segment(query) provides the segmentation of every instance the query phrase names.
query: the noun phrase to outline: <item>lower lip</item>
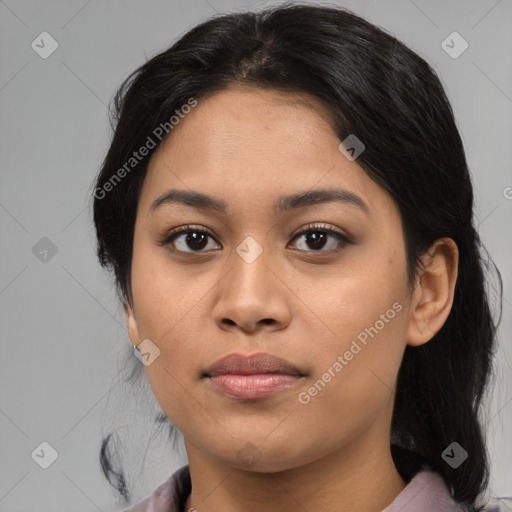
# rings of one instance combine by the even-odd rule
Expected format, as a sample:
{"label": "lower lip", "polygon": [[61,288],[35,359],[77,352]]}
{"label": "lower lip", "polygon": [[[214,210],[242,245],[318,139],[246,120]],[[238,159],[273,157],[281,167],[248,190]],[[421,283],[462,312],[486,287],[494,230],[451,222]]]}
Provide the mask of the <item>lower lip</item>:
{"label": "lower lip", "polygon": [[302,377],[297,375],[291,375],[266,373],[264,374],[242,375],[232,374],[223,374],[208,378],[214,388],[233,399],[240,400],[258,400],[269,396],[279,391],[290,387],[297,383]]}

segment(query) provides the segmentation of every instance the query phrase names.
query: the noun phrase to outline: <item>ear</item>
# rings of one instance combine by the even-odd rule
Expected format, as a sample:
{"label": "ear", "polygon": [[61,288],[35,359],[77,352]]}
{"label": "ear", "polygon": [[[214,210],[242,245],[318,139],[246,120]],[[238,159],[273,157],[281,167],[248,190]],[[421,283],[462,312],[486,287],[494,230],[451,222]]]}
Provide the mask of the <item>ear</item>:
{"label": "ear", "polygon": [[137,323],[134,313],[133,308],[128,302],[124,307],[125,311],[125,318],[128,334],[132,344],[138,346],[140,342],[140,340]]}
{"label": "ear", "polygon": [[441,329],[449,315],[452,306],[458,271],[458,263],[459,253],[456,243],[450,238],[441,238],[436,241],[422,258],[422,269],[417,277],[410,312],[410,319],[406,337],[408,345],[419,346],[429,341]]}

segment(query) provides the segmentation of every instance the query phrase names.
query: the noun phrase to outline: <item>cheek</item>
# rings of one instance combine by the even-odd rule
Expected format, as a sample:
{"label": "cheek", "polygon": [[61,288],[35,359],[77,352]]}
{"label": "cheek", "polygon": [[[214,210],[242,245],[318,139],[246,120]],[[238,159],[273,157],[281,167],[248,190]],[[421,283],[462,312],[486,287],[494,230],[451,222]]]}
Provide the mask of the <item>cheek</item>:
{"label": "cheek", "polygon": [[200,305],[201,298],[205,295],[204,287],[198,285],[198,280],[184,278],[171,272],[171,266],[166,266],[162,260],[149,251],[134,251],[132,270],[132,285],[138,333],[140,340],[149,339],[159,350],[159,356],[149,365],[145,366],[145,371],[156,399],[168,415],[170,406],[174,412],[182,409],[183,390],[187,388],[190,377],[191,367],[197,359],[197,354],[200,350],[201,342],[195,312]]}
{"label": "cheek", "polygon": [[339,351],[348,350],[352,340],[358,339],[363,343],[373,335],[380,340],[379,347],[400,338],[397,329],[404,316],[405,305],[406,277],[404,256],[397,251],[391,251],[386,254],[380,253],[371,247],[359,252],[350,261],[346,261],[340,273],[335,270],[329,278],[324,281],[321,293],[317,293],[314,302],[314,310],[319,312],[320,317],[328,328],[326,332],[329,337],[321,344],[326,350],[330,346]]}
{"label": "cheek", "polygon": [[[299,390],[297,417],[305,430],[312,432],[318,431],[323,433],[311,450],[328,451],[334,439],[346,443],[371,427],[379,416],[390,412],[396,391],[396,380],[405,345],[401,340],[403,336],[403,322],[404,308],[400,312],[384,308],[383,314],[390,310],[388,324],[373,314],[369,307],[366,315],[373,320],[366,323],[362,321],[340,316],[333,329],[341,333],[329,347],[324,347],[315,353],[315,371],[306,385]],[[374,311],[380,313],[381,309],[377,307]]]}
{"label": "cheek", "polygon": [[194,332],[194,312],[208,292],[211,285],[207,282],[207,276],[199,278],[188,271],[184,272],[178,265],[171,263],[165,249],[154,247],[148,242],[139,242],[134,251],[132,269],[132,283],[137,321],[140,335],[151,339],[156,343],[160,343],[165,350],[171,349],[175,344],[170,342],[180,333],[187,330]]}
{"label": "cheek", "polygon": [[372,393],[372,385],[381,382],[383,386],[393,387],[396,375],[406,344],[405,338],[406,322],[405,304],[399,299],[385,296],[379,300],[373,297],[363,303],[351,302],[349,306],[342,308],[340,306],[325,314],[326,323],[329,327],[328,332],[324,328],[322,337],[311,333],[315,340],[314,359],[315,378],[328,382],[328,386],[339,388],[343,396],[367,395]]}
{"label": "cheek", "polygon": [[373,409],[381,407],[393,396],[396,378],[405,347],[405,333],[407,322],[405,296],[405,261],[402,254],[395,251],[384,255],[369,251],[366,255],[361,253],[358,262],[350,266],[350,271],[335,279],[329,280],[315,302],[314,310],[318,312],[323,324],[314,323],[322,330],[322,337],[308,330],[315,339],[315,373],[313,381],[319,383],[312,389],[303,389],[318,409],[330,407],[334,403],[340,406],[340,421],[346,412],[364,415]]}

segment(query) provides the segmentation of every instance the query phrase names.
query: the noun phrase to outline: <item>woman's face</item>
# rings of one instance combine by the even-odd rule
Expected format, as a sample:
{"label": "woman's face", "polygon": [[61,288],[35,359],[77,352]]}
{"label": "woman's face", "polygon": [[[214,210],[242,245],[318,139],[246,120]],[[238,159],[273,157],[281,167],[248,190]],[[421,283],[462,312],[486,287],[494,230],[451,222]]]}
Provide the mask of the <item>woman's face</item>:
{"label": "woman's face", "polygon": [[[391,418],[397,374],[406,344],[409,319],[405,246],[399,209],[389,194],[367,176],[358,163],[342,153],[324,107],[313,98],[270,91],[245,88],[227,90],[202,100],[183,117],[151,159],[139,201],[134,236],[132,268],[133,309],[126,311],[131,341],[137,345],[147,339],[144,346],[150,354],[145,370],[153,391],[164,412],[183,434],[188,447],[230,466],[272,472],[301,466],[340,450],[359,449],[360,441],[389,448]],[[269,388],[264,387],[265,377],[205,377],[206,370],[219,359],[233,353],[244,355],[267,353],[286,360],[298,369],[302,377],[275,376]],[[165,201],[152,209],[153,202],[171,190],[206,195],[226,208],[210,209],[208,202],[192,205],[178,199]],[[179,233],[165,244],[160,243],[172,230],[190,225],[189,233]],[[330,201],[311,194],[319,190],[337,193]],[[258,378],[261,385],[252,395],[250,389]],[[292,195],[300,198],[283,202]]]}

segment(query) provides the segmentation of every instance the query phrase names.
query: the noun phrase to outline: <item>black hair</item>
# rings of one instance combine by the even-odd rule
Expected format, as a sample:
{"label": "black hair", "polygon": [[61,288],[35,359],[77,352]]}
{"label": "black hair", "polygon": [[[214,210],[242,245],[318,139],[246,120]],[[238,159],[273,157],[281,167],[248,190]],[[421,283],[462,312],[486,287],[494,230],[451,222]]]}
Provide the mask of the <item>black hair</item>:
{"label": "black hair", "polygon": [[[323,102],[332,116],[333,127],[341,142],[352,133],[366,145],[357,161],[364,171],[393,197],[400,209],[406,245],[408,278],[411,286],[421,265],[420,257],[438,238],[450,237],[459,249],[459,269],[452,308],[444,325],[429,342],[417,347],[407,346],[400,366],[392,422],[392,455],[398,471],[407,482],[418,468],[418,461],[425,461],[442,476],[456,501],[477,512],[477,498],[486,490],[489,478],[489,461],[480,417],[483,395],[490,381],[498,325],[501,319],[501,299],[498,320],[493,317],[485,273],[491,265],[480,250],[485,250],[474,223],[474,195],[463,145],[448,98],[432,66],[388,32],[341,7],[288,3],[258,11],[216,15],[192,28],[168,49],[148,60],[127,77],[115,95],[111,118],[114,135],[95,183],[93,211],[97,238],[97,255],[102,266],[113,271],[119,297],[123,305],[132,304],[130,280],[134,226],[138,200],[149,160],[161,143],[154,129],[164,126],[171,137],[170,119],[182,106],[237,85],[307,94]],[[122,496],[130,496],[121,468],[114,468],[106,437],[101,448],[101,465],[105,475]],[[441,455],[454,440],[469,454],[465,462],[454,470]],[[130,169],[125,168],[136,150],[148,144],[149,137],[158,143]],[[499,299],[503,296],[501,274],[492,262],[499,279]]]}

